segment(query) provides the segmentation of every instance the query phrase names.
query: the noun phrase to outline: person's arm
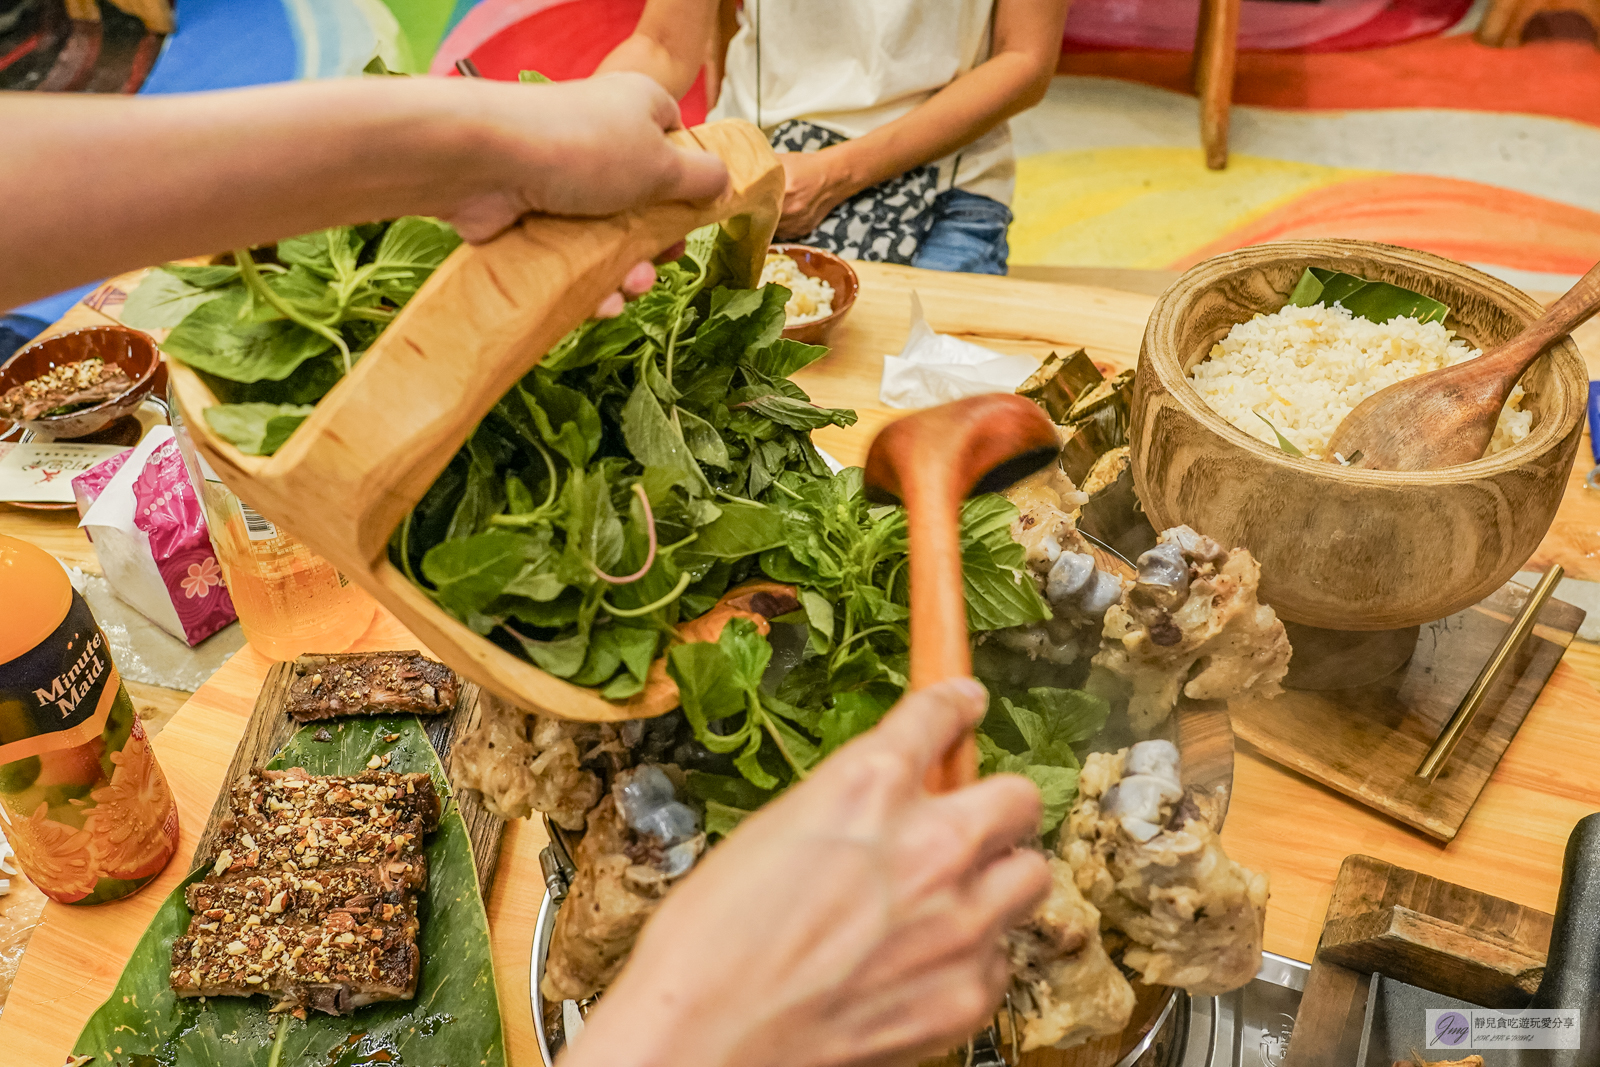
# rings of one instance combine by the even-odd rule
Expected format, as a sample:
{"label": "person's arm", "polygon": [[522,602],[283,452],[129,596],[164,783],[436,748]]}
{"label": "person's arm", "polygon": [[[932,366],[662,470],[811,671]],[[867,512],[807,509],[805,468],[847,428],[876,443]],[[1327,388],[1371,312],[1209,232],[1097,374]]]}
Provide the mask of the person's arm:
{"label": "person's arm", "polygon": [[876,727],[824,761],[807,779],[749,818],[709,853],[645,926],[630,959],[559,1063],[561,1067],[793,1067],[908,1064],[941,1053],[983,1027],[1000,1001],[1010,975],[1002,935],[1029,915],[1048,890],[1049,872],[1042,852],[1017,846],[1038,833],[1041,798],[1029,781],[1000,774],[950,794],[930,795],[922,788],[926,771],[984,716],[985,694],[971,678],[911,693]]}
{"label": "person's arm", "polygon": [[[664,133],[678,124],[677,108],[660,88],[641,76],[622,76],[550,85],[521,85],[465,79],[350,79],[178,96],[130,97],[24,92],[0,93],[0,125],[6,139],[0,170],[0,311],[79,283],[154,263],[267,242],[328,226],[415,214],[436,215],[454,224],[468,241],[487,240],[528,212],[599,216],[657,200],[710,198],[726,187],[726,170],[717,158],[671,145]],[[628,278],[633,290],[647,271]]]}
{"label": "person's arm", "polygon": [[1044,97],[1059,60],[1063,28],[1069,0],[996,0],[991,58],[956,79],[905,116],[848,142],[813,153],[789,153],[782,156],[787,176],[784,212],[778,231],[780,237],[801,236],[811,231],[834,207],[856,193],[920,165],[941,158],[978,139],[1005,120],[1037,104]]}
{"label": "person's arm", "polygon": [[647,74],[677,100],[688,92],[719,36],[719,0],[648,0],[633,33],[607,55],[596,70],[596,74],[629,71]]}

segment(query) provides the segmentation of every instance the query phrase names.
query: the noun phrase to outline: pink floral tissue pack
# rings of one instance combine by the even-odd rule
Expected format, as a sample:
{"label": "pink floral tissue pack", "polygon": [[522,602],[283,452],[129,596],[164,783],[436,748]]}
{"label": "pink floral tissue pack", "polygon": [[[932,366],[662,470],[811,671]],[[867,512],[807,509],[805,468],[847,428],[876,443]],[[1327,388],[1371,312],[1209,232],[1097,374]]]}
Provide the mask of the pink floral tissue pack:
{"label": "pink floral tissue pack", "polygon": [[189,480],[170,426],[154,427],[136,448],[109,458],[72,480],[83,528],[93,541],[104,575],[118,595],[166,631],[193,646],[237,619],[209,537],[202,508]]}

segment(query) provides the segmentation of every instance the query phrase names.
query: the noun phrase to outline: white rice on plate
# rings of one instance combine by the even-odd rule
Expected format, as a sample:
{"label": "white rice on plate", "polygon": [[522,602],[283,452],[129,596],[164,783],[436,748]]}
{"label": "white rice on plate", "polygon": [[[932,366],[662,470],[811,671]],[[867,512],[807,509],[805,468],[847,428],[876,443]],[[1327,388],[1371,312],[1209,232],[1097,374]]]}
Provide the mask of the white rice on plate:
{"label": "white rice on plate", "polygon": [[[1376,391],[1410,377],[1468,360],[1481,354],[1440,323],[1399,317],[1381,325],[1355,316],[1338,304],[1328,307],[1319,304],[1308,307],[1290,306],[1236,325],[1190,373],[1190,381],[1210,407],[1239,429],[1274,447],[1279,446],[1273,427],[1311,459],[1324,459],[1332,432],[1357,404]],[[1532,413],[1521,410],[1523,389],[1515,386],[1503,410],[1486,453],[1491,455],[1523,440],[1531,429]]]}
{"label": "white rice on plate", "polygon": [[780,252],[768,251],[760,280],[761,285],[775,283],[789,289],[792,295],[786,305],[786,326],[794,326],[822,319],[832,314],[833,287],[827,281],[804,274],[793,258]]}

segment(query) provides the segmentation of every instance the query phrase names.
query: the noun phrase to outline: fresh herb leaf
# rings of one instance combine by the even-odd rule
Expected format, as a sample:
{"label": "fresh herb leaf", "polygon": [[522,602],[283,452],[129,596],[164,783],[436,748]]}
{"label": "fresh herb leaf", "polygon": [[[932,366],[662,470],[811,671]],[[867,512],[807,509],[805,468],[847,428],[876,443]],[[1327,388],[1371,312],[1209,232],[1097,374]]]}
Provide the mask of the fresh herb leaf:
{"label": "fresh herb leaf", "polygon": [[1293,457],[1304,458],[1304,453],[1281,433],[1272,422],[1258,412],[1252,412],[1271,429],[1276,437],[1280,450]]}
{"label": "fresh herb leaf", "polygon": [[1353,315],[1378,323],[1386,323],[1397,317],[1415,318],[1420,322],[1443,322],[1449,314],[1450,308],[1441,302],[1391,283],[1370,281],[1351,274],[1308,266],[1304,271],[1289,299],[1290,304],[1296,306],[1310,306],[1320,303],[1330,306],[1337,302]]}
{"label": "fresh herb leaf", "polygon": [[216,405],[205,410],[204,417],[212,429],[246,454],[267,456],[275,453],[295,430],[315,409],[309,405],[252,403]]}

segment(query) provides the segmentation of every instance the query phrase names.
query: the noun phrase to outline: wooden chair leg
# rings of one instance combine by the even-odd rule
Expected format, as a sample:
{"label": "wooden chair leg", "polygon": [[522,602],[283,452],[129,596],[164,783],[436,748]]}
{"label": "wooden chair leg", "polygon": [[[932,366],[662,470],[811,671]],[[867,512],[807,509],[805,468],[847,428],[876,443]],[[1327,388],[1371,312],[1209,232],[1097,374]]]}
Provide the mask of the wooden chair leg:
{"label": "wooden chair leg", "polygon": [[1200,125],[1207,166],[1212,169],[1225,169],[1228,155],[1229,113],[1234,80],[1241,0],[1202,0],[1193,61],[1194,86],[1200,102]]}
{"label": "wooden chair leg", "polygon": [[1596,44],[1600,46],[1600,0],[1494,0],[1475,34],[1475,39],[1481,44],[1494,47],[1515,47],[1520,45],[1528,22],[1535,16],[1544,12],[1569,11],[1582,15],[1597,32]]}

